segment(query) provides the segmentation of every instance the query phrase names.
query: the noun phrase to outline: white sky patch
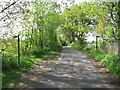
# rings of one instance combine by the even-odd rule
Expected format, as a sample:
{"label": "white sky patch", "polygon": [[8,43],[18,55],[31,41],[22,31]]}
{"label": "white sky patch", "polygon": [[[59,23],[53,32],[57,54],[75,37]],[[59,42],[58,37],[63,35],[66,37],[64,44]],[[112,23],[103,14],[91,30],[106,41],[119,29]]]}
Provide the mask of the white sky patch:
{"label": "white sky patch", "polygon": [[86,1],[87,2],[90,0],[75,0],[75,3],[78,4]]}
{"label": "white sky patch", "polygon": [[92,33],[88,33],[86,38],[88,42],[96,41],[95,40],[95,38]]}

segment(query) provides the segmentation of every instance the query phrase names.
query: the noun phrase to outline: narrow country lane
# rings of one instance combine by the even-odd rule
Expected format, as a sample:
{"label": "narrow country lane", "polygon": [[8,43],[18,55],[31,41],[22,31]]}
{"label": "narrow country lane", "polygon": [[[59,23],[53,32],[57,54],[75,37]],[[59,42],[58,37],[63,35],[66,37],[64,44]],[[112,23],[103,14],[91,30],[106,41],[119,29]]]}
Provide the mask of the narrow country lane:
{"label": "narrow country lane", "polygon": [[35,72],[33,73],[28,72],[33,76],[30,79],[29,75],[23,75],[22,80],[17,87],[22,88],[22,87],[25,88],[110,88],[110,86],[107,82],[97,70],[92,64],[89,60],[89,58],[84,53],[73,49],[69,47],[63,47],[60,58],[58,58],[58,59],[55,64],[54,64],[50,67],[48,69],[45,73],[39,74],[39,71],[40,69],[37,70],[38,73],[35,74]]}

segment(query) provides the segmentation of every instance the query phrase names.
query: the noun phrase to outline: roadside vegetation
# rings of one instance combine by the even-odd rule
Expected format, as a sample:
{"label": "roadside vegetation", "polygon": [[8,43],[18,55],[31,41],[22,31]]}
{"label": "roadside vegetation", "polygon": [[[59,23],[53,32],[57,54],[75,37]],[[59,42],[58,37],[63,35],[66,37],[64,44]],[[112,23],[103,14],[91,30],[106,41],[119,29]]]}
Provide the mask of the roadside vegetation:
{"label": "roadside vegetation", "polygon": [[16,56],[12,56],[9,54],[10,55],[5,55],[3,58],[4,62],[3,63],[2,80],[2,87],[5,88],[12,87],[16,85],[18,80],[19,74],[20,76],[23,72],[27,72],[30,68],[35,67],[33,66],[43,61],[44,60],[57,58],[55,57],[59,55],[59,51],[55,51],[45,50],[44,51],[40,50],[42,52],[36,52],[36,54],[28,55],[27,56],[25,55],[23,56],[22,54],[20,61],[21,59],[20,65],[18,65],[18,59],[14,57]]}
{"label": "roadside vegetation", "polygon": [[[86,2],[78,4],[74,4],[69,7],[68,5],[63,2],[63,3],[66,7],[63,12],[61,9],[61,5],[56,3],[56,2],[23,2],[25,1],[18,2],[20,1],[14,2],[10,1],[8,2],[4,2],[6,6],[2,6],[4,7],[8,7],[3,9],[1,6],[1,13],[0,11],[1,16],[3,16],[0,20],[0,24],[2,28],[0,32],[0,42],[2,46],[1,48],[0,46],[0,52],[2,55],[2,74],[0,74],[2,77],[3,82],[2,84],[3,88],[5,88],[10,87],[10,86],[15,84],[16,82],[15,78],[23,72],[26,71],[32,67],[40,61],[44,60],[45,57],[55,57],[59,52],[62,47],[62,46],[67,45],[72,47],[73,48],[87,52],[93,57],[105,64],[113,73],[113,75],[117,76],[120,80],[120,56],[110,52],[106,50],[106,48],[108,44],[113,42],[113,41],[118,43],[118,51],[120,48],[120,26],[120,10],[119,5],[120,7],[120,2],[99,2],[99,1],[92,3],[93,2],[89,3]],[[90,35],[88,34],[92,34],[94,38],[99,35],[99,38],[98,43],[99,47],[96,51],[95,46],[96,41],[95,41],[91,44],[88,43],[86,39]],[[14,37],[18,36],[19,35],[20,37],[20,66],[18,63],[18,39]],[[88,46],[91,45],[91,47]],[[120,54],[120,52],[117,53]]]}
{"label": "roadside vegetation", "polygon": [[[84,45],[81,45],[77,43],[72,43],[70,46],[73,48],[87,53],[94,58],[99,61],[103,63],[101,64],[104,64],[112,73],[119,81],[120,79],[120,56],[118,55],[116,55],[112,53],[104,52],[104,51],[100,49],[96,50],[95,48],[92,49],[88,47],[88,44]],[[95,46],[95,44],[92,45]]]}

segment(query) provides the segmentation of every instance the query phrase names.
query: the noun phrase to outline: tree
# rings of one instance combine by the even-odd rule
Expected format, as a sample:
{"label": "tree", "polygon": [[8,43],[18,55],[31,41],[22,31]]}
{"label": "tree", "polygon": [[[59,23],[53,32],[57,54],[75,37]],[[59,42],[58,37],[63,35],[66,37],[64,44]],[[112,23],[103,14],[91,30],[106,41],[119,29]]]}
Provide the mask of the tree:
{"label": "tree", "polygon": [[64,38],[66,38],[66,40],[67,40],[71,43],[75,41],[75,40],[79,40],[81,42],[79,43],[84,43],[85,38],[85,34],[88,33],[89,29],[89,25],[91,21],[90,20],[90,19],[87,15],[83,10],[83,8],[80,4],[80,6],[76,4],[77,5],[73,5],[69,8],[66,8],[63,13],[62,16],[63,14],[64,20],[65,22],[62,24],[61,29],[62,27],[61,34],[63,34]]}
{"label": "tree", "polygon": [[[33,15],[30,17],[33,18],[32,21],[33,23],[30,24],[33,25],[31,29],[28,29],[27,33],[28,31],[28,34],[26,36],[30,42],[32,44],[29,44],[30,47],[28,48],[32,47],[33,51],[35,48],[40,49],[44,49],[48,48],[53,49],[57,48],[59,46],[58,39],[56,33],[57,31],[56,30],[58,26],[59,26],[61,22],[60,21],[60,16],[56,9],[58,8],[59,10],[59,6],[54,2],[50,3],[51,2],[38,2],[40,3],[36,3],[32,4],[33,8],[32,13]],[[27,27],[29,27],[28,25]]]}

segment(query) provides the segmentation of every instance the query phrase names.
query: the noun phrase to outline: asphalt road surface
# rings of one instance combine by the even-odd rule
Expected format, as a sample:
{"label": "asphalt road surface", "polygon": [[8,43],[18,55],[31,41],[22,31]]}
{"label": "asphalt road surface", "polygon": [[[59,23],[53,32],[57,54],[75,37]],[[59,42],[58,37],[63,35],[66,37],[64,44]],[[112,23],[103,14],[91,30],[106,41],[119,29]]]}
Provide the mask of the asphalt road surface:
{"label": "asphalt road surface", "polygon": [[[64,88],[107,88],[105,89],[110,88],[109,84],[107,84],[107,82],[97,70],[95,66],[90,62],[88,57],[87,57],[85,53],[78,51],[66,46],[64,46],[62,50],[61,54],[57,61],[50,67],[48,69],[45,73],[39,74],[40,70],[38,67],[37,72],[39,73],[31,73],[32,76],[30,78],[29,75],[23,75],[21,83],[19,83],[18,87],[20,88],[24,87],[22,88],[59,88],[57,89]],[[30,75],[30,72],[29,73]]]}

